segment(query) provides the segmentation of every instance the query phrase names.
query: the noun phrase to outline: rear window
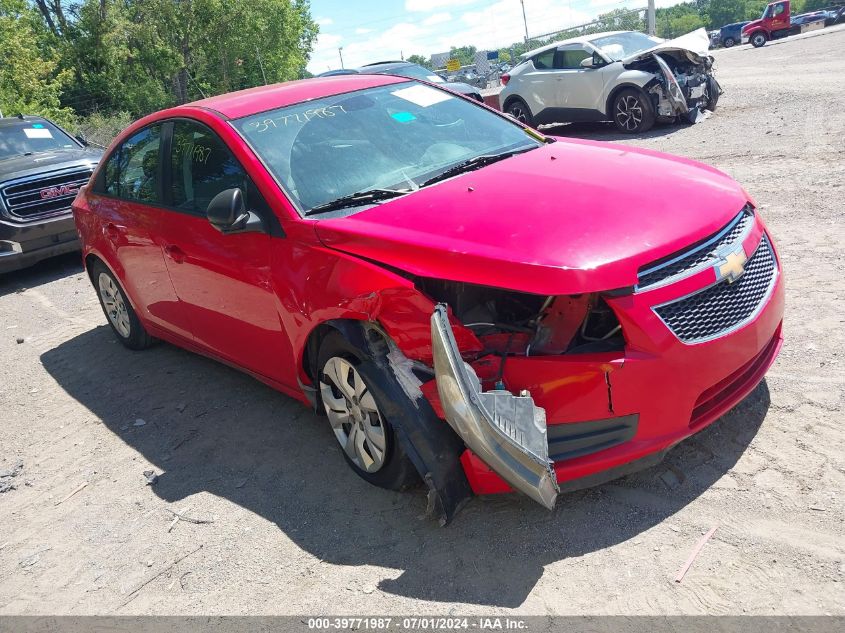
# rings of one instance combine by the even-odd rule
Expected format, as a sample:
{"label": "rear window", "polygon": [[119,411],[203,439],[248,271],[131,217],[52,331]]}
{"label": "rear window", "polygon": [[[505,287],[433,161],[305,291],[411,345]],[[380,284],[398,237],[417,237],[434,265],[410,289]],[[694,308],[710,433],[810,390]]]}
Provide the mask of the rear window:
{"label": "rear window", "polygon": [[68,149],[75,149],[79,147],[73,139],[47,120],[2,120],[0,124],[0,160],[33,154]]}

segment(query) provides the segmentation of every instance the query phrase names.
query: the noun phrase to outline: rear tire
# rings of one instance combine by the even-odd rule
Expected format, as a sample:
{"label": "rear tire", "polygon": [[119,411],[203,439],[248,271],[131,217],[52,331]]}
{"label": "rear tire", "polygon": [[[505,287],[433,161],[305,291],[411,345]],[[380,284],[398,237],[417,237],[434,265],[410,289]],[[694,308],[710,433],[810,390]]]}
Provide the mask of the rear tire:
{"label": "rear tire", "polygon": [[385,402],[386,396],[380,386],[387,381],[395,382],[395,377],[387,374],[380,366],[350,343],[338,332],[332,332],[323,339],[318,356],[320,398],[344,458],[355,473],[370,484],[392,490],[403,490],[419,482],[419,475],[404,451],[393,428],[384,413],[401,406],[416,410],[408,397],[391,398],[391,402]]}
{"label": "rear tire", "polygon": [[150,347],[156,341],[145,330],[119,282],[110,270],[101,261],[96,261],[90,267],[90,275],[102,308],[112,330],[117,338],[125,347],[137,351]]}
{"label": "rear tire", "polygon": [[627,88],[620,91],[613,100],[611,108],[611,113],[614,123],[619,131],[629,134],[643,133],[651,129],[655,122],[656,116],[652,102],[644,93],[632,88]]}
{"label": "rear tire", "polygon": [[509,101],[505,112],[513,118],[521,123],[530,127],[534,127],[534,118],[528,106],[525,101],[518,97],[514,97]]}
{"label": "rear tire", "polygon": [[751,36],[750,41],[755,48],[759,48],[765,45],[768,40],[767,36],[763,31],[758,31]]}
{"label": "rear tire", "polygon": [[734,46],[736,43],[735,39],[731,37],[729,37],[724,40],[723,44],[725,48],[729,48]]}

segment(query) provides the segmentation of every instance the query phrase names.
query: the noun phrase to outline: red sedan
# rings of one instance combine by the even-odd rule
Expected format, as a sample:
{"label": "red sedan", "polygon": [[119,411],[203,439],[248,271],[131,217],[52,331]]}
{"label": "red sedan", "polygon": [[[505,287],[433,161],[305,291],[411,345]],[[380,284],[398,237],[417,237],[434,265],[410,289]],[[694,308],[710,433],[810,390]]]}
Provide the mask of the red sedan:
{"label": "red sedan", "polygon": [[324,413],[353,471],[375,485],[398,490],[424,480],[434,515],[447,522],[471,495],[518,490],[550,508],[561,490],[595,484],[655,463],[675,444],[714,421],[754,389],[779,352],[784,301],[781,269],[771,239],[748,194],[727,175],[693,161],[620,145],[549,138],[471,100],[424,83],[397,77],[356,75],[307,80],[228,94],[153,114],[135,123],[117,138],[73,206],[88,272],[116,337],[130,349],[144,349],[158,338],[226,362]]}

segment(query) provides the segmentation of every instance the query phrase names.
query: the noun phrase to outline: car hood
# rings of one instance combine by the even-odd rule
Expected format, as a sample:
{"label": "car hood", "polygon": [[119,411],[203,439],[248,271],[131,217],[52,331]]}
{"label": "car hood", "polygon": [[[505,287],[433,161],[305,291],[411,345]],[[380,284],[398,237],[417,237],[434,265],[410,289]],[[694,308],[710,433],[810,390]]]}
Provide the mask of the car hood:
{"label": "car hood", "polygon": [[705,29],[701,28],[677,38],[665,41],[651,48],[636,53],[621,60],[623,64],[626,64],[641,59],[653,53],[680,51],[684,51],[689,52],[699,57],[707,57],[709,54],[710,40]]}
{"label": "car hood", "polygon": [[751,21],[744,25],[741,30],[742,33],[750,32],[752,29],[762,25],[763,21],[764,20],[759,19]]}
{"label": "car hood", "polygon": [[42,173],[50,168],[69,167],[89,165],[93,166],[97,164],[103,153],[99,150],[88,148],[79,148],[77,149],[66,149],[49,152],[37,153],[26,156],[16,156],[0,161],[0,181]]}
{"label": "car hood", "polygon": [[574,294],[609,290],[636,285],[638,269],[722,229],[743,207],[749,198],[739,185],[723,173],[689,160],[616,144],[573,140],[562,140],[344,217],[317,221],[315,231],[325,246],[418,275],[542,294]]}

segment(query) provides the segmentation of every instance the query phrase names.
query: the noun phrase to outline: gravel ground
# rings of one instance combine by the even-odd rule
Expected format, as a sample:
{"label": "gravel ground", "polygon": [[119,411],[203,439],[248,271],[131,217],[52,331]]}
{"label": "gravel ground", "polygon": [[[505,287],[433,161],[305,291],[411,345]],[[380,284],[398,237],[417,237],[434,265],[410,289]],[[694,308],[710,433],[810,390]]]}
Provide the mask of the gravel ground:
{"label": "gravel ground", "polygon": [[[845,465],[841,414],[843,395],[843,201],[845,197],[845,57],[845,32],[841,30],[753,50],[746,47],[717,52],[718,75],[725,91],[715,116],[693,127],[661,127],[628,142],[709,162],[736,177],[757,201],[779,245],[786,271],[788,303],[783,353],[759,389],[724,418],[674,450],[664,464],[621,481],[561,497],[553,514],[515,495],[475,499],[445,530],[424,518],[424,493],[395,494],[370,487],[347,470],[325,421],[284,396],[227,367],[164,344],[137,355],[116,344],[74,255],[0,279],[0,409],[3,419],[0,458],[0,516],[0,613],[5,614],[485,614],[496,613],[545,614],[845,614],[845,540],[843,536]],[[615,141],[622,140],[606,125],[558,127],[557,133]],[[672,580],[702,534],[718,526],[681,584]],[[204,523],[172,522],[181,510]],[[155,485],[145,485],[146,469],[161,475]]]}

